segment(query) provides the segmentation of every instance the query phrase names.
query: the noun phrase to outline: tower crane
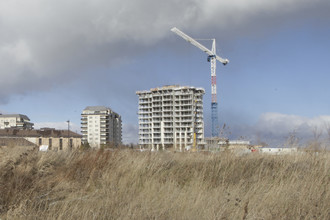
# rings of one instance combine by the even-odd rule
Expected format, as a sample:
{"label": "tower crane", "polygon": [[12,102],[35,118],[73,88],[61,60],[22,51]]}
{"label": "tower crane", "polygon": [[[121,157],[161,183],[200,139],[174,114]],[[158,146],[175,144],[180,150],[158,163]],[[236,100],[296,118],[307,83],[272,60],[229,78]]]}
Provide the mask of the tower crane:
{"label": "tower crane", "polygon": [[220,62],[224,65],[225,65],[230,62],[229,61],[228,59],[224,59],[217,55],[216,52],[216,44],[215,39],[212,39],[213,43],[212,44],[212,49],[210,50],[203,45],[198,42],[178,29],[178,28],[175,27],[170,30],[173,32],[201,50],[208,54],[207,61],[210,62],[211,66],[211,91],[212,97],[211,106],[211,110],[212,132],[212,137],[218,136],[218,114],[217,105],[216,73],[216,59]]}

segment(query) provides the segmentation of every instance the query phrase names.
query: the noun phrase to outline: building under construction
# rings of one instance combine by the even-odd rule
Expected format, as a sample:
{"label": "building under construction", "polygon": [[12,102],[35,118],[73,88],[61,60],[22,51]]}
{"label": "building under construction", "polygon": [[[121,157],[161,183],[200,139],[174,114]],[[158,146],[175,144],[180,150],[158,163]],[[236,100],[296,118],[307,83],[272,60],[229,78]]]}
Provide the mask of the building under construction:
{"label": "building under construction", "polygon": [[204,88],[199,88],[175,85],[173,86],[166,86],[159,88],[150,89],[150,91],[139,91],[135,93],[139,96],[139,109],[138,113],[139,117],[139,145],[144,148],[158,149],[160,148],[164,149],[174,147],[174,149],[182,151],[183,149],[193,147],[202,147],[204,144],[204,133],[203,110],[203,96],[205,92]]}

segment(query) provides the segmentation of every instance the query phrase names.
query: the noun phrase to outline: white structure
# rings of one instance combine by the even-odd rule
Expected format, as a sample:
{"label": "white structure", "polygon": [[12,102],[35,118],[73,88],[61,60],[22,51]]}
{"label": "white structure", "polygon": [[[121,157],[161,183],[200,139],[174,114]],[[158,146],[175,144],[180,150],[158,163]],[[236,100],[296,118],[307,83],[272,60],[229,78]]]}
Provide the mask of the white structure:
{"label": "white structure", "polygon": [[25,115],[19,114],[3,114],[5,115],[0,114],[0,129],[14,128],[17,129],[33,129],[33,125],[35,125],[29,121],[31,120]]}
{"label": "white structure", "polygon": [[259,148],[259,152],[261,153],[277,155],[280,154],[289,154],[297,152],[297,148],[283,148],[267,147],[261,147],[263,148]]}
{"label": "white structure", "polygon": [[82,142],[85,143],[89,143],[91,147],[100,147],[100,145],[104,145],[108,144],[117,146],[117,145],[121,144],[122,140],[122,125],[121,116],[113,111],[109,108],[102,106],[87,106],[83,111],[81,115],[82,135],[83,135]]}
{"label": "white structure", "polygon": [[159,88],[150,89],[150,91],[139,91],[135,93],[139,96],[139,145],[144,148],[158,149],[160,148],[173,147],[181,151],[188,145],[193,145],[194,137],[194,133],[196,133],[196,145],[200,147],[204,144],[204,133],[203,110],[203,96],[206,91],[202,88],[198,88],[174,85],[176,86],[166,86]]}

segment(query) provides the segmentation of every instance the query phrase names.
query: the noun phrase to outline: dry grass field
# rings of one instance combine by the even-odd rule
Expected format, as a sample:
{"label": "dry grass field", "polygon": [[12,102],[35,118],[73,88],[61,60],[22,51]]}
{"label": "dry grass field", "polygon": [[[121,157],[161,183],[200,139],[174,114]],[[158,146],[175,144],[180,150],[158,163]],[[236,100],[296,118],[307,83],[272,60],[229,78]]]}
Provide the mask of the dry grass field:
{"label": "dry grass field", "polygon": [[139,152],[131,150],[121,150],[79,151],[68,153],[42,153],[41,152],[12,149],[0,149],[0,219],[159,219],[295,219],[330,219],[330,157],[329,153],[270,156],[254,154],[243,156],[236,156],[229,153],[213,154],[201,153]]}

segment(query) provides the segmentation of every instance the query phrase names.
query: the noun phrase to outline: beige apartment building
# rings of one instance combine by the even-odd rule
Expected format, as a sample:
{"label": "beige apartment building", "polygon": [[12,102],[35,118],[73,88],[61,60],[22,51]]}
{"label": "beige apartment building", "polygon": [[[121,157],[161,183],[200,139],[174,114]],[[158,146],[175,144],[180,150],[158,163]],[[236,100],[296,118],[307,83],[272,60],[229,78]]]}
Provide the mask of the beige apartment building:
{"label": "beige apartment building", "polygon": [[30,120],[26,115],[18,114],[0,114],[0,129],[12,128],[21,129],[33,129],[33,126],[34,124],[30,122]]}
{"label": "beige apartment building", "polygon": [[147,91],[137,91],[136,93],[139,97],[139,107],[138,111],[139,123],[139,145],[144,148],[150,148],[154,149],[158,148],[169,148],[173,147],[178,151],[193,145],[194,133],[196,134],[196,143],[199,148],[205,146],[204,137],[203,106],[203,95],[205,94],[205,90],[201,88],[173,85],[175,86],[166,86],[158,88],[154,88]]}
{"label": "beige apartment building", "polygon": [[88,143],[92,148],[97,148],[103,145],[110,145],[117,146],[121,144],[122,140],[122,123],[121,116],[109,108],[102,106],[87,106],[83,111],[81,115],[81,130],[83,135],[82,140],[83,143]]}

